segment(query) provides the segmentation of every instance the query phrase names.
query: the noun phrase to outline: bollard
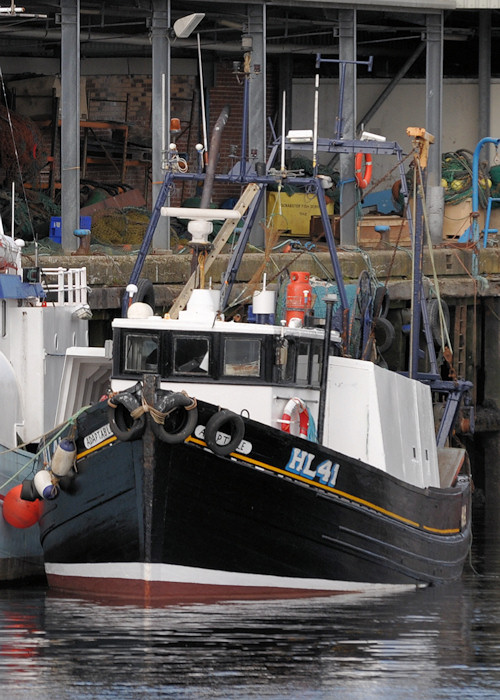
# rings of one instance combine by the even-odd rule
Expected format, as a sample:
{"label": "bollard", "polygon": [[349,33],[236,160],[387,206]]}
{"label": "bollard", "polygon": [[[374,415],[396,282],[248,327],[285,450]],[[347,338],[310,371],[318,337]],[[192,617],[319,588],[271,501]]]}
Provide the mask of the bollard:
{"label": "bollard", "polygon": [[72,253],[72,255],[90,255],[90,243],[91,231],[88,229],[76,229],[73,234],[78,238],[79,242],[79,246],[77,250]]}

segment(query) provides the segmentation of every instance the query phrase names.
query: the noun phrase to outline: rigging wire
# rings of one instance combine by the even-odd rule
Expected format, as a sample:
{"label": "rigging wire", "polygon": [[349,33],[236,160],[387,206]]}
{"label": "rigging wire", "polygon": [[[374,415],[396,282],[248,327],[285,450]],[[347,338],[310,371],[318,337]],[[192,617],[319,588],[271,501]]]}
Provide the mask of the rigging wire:
{"label": "rigging wire", "polygon": [[25,205],[27,210],[28,218],[35,247],[35,257],[37,267],[38,265],[38,237],[35,233],[32,220],[23,179],[18,150],[15,138],[11,114],[8,104],[6,88],[2,69],[0,64],[0,79],[2,87],[2,92],[6,110],[10,132],[13,144],[19,176],[20,183],[22,190]]}

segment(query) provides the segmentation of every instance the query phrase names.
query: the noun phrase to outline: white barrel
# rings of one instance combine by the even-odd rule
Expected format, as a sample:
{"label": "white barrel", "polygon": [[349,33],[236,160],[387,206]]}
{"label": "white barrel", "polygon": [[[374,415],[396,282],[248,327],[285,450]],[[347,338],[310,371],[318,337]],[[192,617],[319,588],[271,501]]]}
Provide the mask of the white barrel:
{"label": "white barrel", "polygon": [[275,301],[276,295],[274,291],[266,290],[256,291],[253,296],[253,302],[252,306],[254,314],[273,314],[275,311]]}
{"label": "white barrel", "polygon": [[194,289],[191,293],[191,295],[186,307],[190,311],[215,313],[218,311],[220,299],[220,290],[206,289]]}
{"label": "white barrel", "polygon": [[73,466],[76,454],[76,448],[74,442],[68,439],[62,439],[58,446],[51,461],[51,469],[53,474],[59,477],[65,476]]}
{"label": "white barrel", "polygon": [[49,500],[53,498],[57,495],[57,488],[52,482],[51,473],[47,470],[44,469],[36,473],[34,477],[34,483],[36,490],[40,497],[44,499]]}

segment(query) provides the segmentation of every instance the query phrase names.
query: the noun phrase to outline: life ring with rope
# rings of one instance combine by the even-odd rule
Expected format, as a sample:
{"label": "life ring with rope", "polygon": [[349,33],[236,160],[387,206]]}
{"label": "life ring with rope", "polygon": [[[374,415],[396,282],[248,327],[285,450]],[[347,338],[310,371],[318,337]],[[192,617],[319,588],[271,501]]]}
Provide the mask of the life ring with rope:
{"label": "life ring with rope", "polygon": [[[357,184],[360,189],[365,189],[371,181],[373,164],[372,155],[370,154],[357,153],[355,157],[355,177]],[[364,171],[362,173],[363,161],[364,159]]]}
{"label": "life ring with rope", "polygon": [[110,427],[114,435],[121,441],[130,441],[139,439],[144,432],[146,424],[146,417],[142,405],[142,397],[140,384],[138,383],[131,389],[127,391],[123,391],[110,396],[108,400],[108,419]]}
{"label": "life ring with rope", "polygon": [[280,422],[282,431],[291,435],[291,428],[292,420],[296,420],[296,415],[298,411],[299,423],[299,436],[307,439],[309,427],[309,412],[307,406],[304,401],[297,397],[293,397],[287,402]]}

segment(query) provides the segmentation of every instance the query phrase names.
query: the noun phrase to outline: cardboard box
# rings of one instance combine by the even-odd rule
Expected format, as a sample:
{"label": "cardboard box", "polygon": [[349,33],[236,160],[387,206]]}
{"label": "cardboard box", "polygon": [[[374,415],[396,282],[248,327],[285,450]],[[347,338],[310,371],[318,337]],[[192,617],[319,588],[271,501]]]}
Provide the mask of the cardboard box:
{"label": "cardboard box", "polygon": [[[444,207],[443,228],[443,239],[455,238],[459,238],[467,229],[471,227],[472,221],[471,217],[472,209],[472,199],[466,199],[456,204],[446,203]],[[483,229],[485,216],[484,210],[480,210],[479,223],[481,229]]]}

